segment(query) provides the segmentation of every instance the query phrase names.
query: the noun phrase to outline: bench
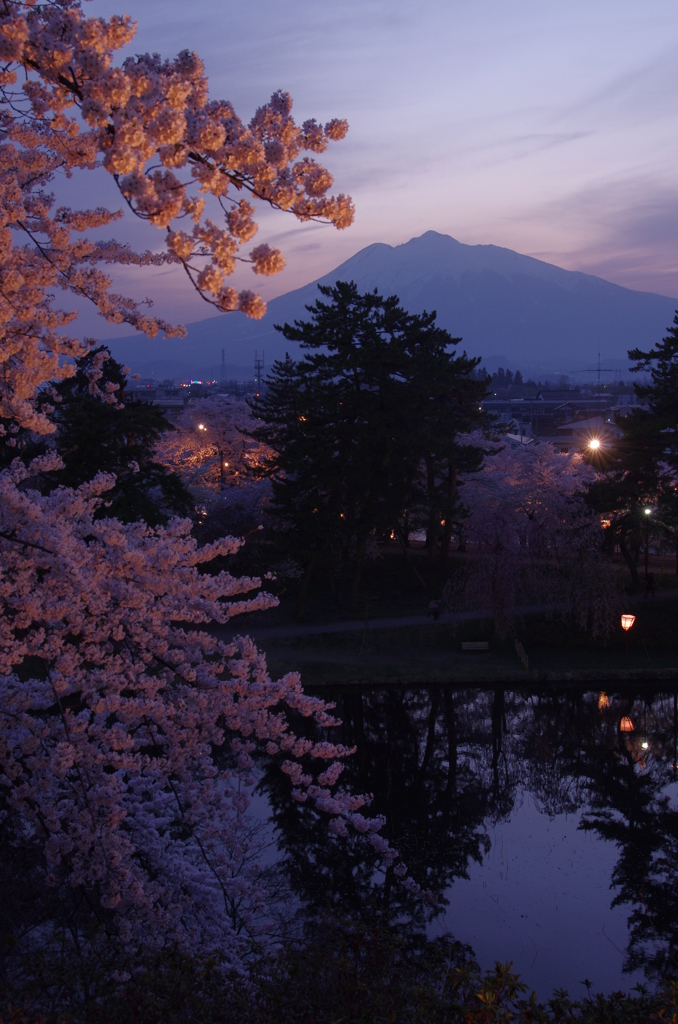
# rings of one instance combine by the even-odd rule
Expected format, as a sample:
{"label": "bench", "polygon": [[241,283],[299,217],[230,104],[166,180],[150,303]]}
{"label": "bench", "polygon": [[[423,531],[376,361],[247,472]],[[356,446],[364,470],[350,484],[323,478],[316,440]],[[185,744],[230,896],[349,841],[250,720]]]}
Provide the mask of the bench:
{"label": "bench", "polygon": [[473,642],[462,642],[461,647],[462,651],[489,651],[489,641],[475,641]]}

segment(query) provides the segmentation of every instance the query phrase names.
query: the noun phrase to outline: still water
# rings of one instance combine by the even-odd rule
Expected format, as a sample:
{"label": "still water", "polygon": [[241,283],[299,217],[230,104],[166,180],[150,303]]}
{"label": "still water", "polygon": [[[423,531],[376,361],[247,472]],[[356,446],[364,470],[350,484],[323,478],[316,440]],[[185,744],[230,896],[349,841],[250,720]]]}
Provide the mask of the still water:
{"label": "still water", "polygon": [[[496,688],[338,688],[321,696],[334,701],[342,725],[329,738],[357,748],[342,778],[354,791],[374,794],[371,812],[386,817],[383,834],[400,854],[415,882],[432,894],[433,904],[409,893],[362,838],[338,839],[329,835],[326,822],[307,806],[292,802],[285,781],[271,771],[259,784],[259,796],[268,809],[279,862],[295,900],[309,918],[330,910],[348,917],[387,916],[393,926],[431,937],[445,934],[469,946],[482,967],[509,960],[541,998],[560,987],[582,996],[586,979],[595,991],[626,989],[678,970],[678,784],[676,780],[678,729],[678,690],[654,691],[643,684],[600,692],[562,687],[530,692]],[[294,723],[301,733],[308,722]]]}

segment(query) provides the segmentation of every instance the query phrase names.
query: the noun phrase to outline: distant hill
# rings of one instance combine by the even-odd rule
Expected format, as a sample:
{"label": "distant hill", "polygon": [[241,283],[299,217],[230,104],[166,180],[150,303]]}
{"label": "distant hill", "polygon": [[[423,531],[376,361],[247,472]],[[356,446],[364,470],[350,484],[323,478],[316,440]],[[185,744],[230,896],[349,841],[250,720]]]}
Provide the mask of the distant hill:
{"label": "distant hill", "polygon": [[461,346],[473,355],[481,355],[490,371],[501,365],[533,373],[571,372],[594,367],[599,350],[604,367],[626,367],[628,348],[651,346],[662,337],[678,306],[678,299],[627,289],[590,275],[570,271],[495,245],[465,245],[449,236],[430,231],[397,247],[375,242],[317,281],[272,300],[262,321],[251,321],[239,314],[224,314],[187,325],[187,339],[149,340],[136,336],[109,342],[116,357],[130,364],[135,371],[156,376],[219,376],[222,348],[226,349],[227,376],[252,376],[254,352],[265,350],[266,368],[287,352],[298,357],[299,347],[286,341],[272,326],[305,317],[305,306],[316,301],[318,283],[331,284],[338,280],[354,280],[362,292],[376,288],[384,295],[396,294],[410,312],[437,310],[438,324],[463,341]]}

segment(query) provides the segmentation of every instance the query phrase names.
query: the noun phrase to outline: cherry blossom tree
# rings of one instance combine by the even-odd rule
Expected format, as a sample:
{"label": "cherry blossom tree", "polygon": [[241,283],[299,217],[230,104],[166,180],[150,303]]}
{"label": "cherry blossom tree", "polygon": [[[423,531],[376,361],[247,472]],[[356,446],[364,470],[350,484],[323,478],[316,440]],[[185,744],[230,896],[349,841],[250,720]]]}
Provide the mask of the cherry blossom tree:
{"label": "cherry blossom tree", "polygon": [[[102,474],[76,490],[59,488],[45,497],[23,486],[37,471],[54,468],[54,456],[25,467],[17,461],[0,479],[0,539],[3,557],[0,633],[0,757],[4,815],[17,818],[44,851],[44,884],[96,895],[95,917],[117,919],[110,927],[128,942],[175,942],[188,947],[209,947],[233,953],[231,940],[246,927],[252,932],[260,905],[254,878],[240,874],[247,843],[243,827],[255,747],[277,761],[294,786],[295,797],[351,820],[365,800],[330,794],[341,772],[342,747],[299,740],[290,734],[282,708],[290,707],[326,726],[334,722],[324,702],[303,695],[298,674],[271,681],[264,659],[247,637],[223,644],[199,626],[276,604],[274,597],[256,591],[262,581],[201,572],[197,568],[236,550],[240,543],[230,538],[200,549],[190,535],[190,520],[178,520],[153,532],[143,523],[124,525],[113,519],[95,520],[94,511],[115,480]],[[301,767],[301,756],[330,763],[316,779]]]}
{"label": "cherry blossom tree", "polygon": [[218,395],[196,400],[176,418],[176,430],[165,434],[157,445],[158,459],[166,466],[181,474],[187,486],[203,498],[217,494],[223,488],[242,487],[259,479],[271,456],[271,449],[249,436],[256,424],[253,414],[245,401]]}
{"label": "cherry blossom tree", "polygon": [[[83,355],[84,344],[62,333],[76,314],[54,308],[49,290],[60,288],[90,299],[108,322],[127,323],[153,337],[160,329],[169,334],[181,333],[128,298],[111,292],[105,265],[180,263],[201,297],[224,312],[237,309],[255,318],[265,314],[265,302],[251,290],[237,291],[224,283],[240,259],[250,263],[256,275],[270,275],[284,268],[283,255],[263,242],[243,256],[240,249],[256,235],[254,200],[290,212],[300,220],[320,219],[343,229],[351,223],[354,209],[347,196],[328,197],[333,176],[312,157],[346,134],[347,122],[334,119],[323,127],[311,119],[298,126],[291,116],[292,98],[279,91],[244,125],[228,101],[210,100],[203,64],[195,54],[185,50],[173,61],[144,53],[114,65],[114,53],[132,40],[136,27],[129,17],[85,18],[79,0],[7,0],[0,11],[0,258],[2,339],[0,343],[0,415],[46,432],[50,425],[33,400],[43,382],[69,375],[70,368],[63,358]],[[113,177],[129,210],[165,233],[165,251],[138,253],[115,240],[91,241],[87,230],[106,227],[121,217],[121,211],[59,208],[46,188],[58,171],[67,175],[103,166]],[[213,206],[221,225],[207,215]]]}
{"label": "cherry blossom tree", "polygon": [[271,449],[248,435],[255,425],[254,417],[245,401],[218,395],[198,400],[181,413],[176,421],[176,429],[163,435],[156,447],[156,458],[167,469],[179,475],[195,500],[199,515],[199,536],[214,539],[224,533],[248,534],[260,526],[271,499],[271,485],[263,470],[271,458]]}
{"label": "cherry blossom tree", "polygon": [[[242,542],[229,538],[199,548],[185,519],[157,528],[97,516],[116,479],[104,473],[74,489],[61,486],[41,494],[41,474],[58,471],[59,458],[49,454],[26,465],[18,458],[0,474],[0,816],[4,847],[32,865],[34,885],[57,894],[49,907],[16,924],[16,938],[57,935],[75,950],[109,940],[130,951],[170,945],[193,952],[212,951],[237,964],[248,941],[265,935],[267,910],[246,822],[255,757],[267,758],[288,778],[294,799],[327,813],[334,833],[344,835],[349,825],[368,838],[387,866],[396,856],[379,835],[381,820],[362,816],[365,799],[338,786],[345,747],[295,737],[287,724],[286,708],[327,727],[332,724],[331,706],[303,694],[297,674],[271,680],[264,657],[246,636],[224,643],[204,627],[276,603],[253,579],[208,570],[217,557],[232,554]],[[289,96],[279,92],[244,126],[228,103],[209,100],[202,63],[187,51],[171,62],[147,54],[113,65],[113,54],[134,36],[129,18],[86,19],[77,0],[56,0],[38,6],[30,0],[8,0],[0,10],[0,318],[0,417],[11,448],[18,427],[49,434],[51,405],[40,385],[73,374],[66,357],[79,357],[89,346],[62,333],[75,314],[54,309],[51,291],[59,287],[91,299],[108,321],[128,323],[149,334],[177,331],[112,291],[100,264],[180,262],[206,301],[259,317],[265,306],[255,294],[230,290],[222,283],[256,229],[248,195],[305,220],[317,217],[345,227],[353,213],[347,197],[327,198],[332,176],[303,152],[318,153],[347,130],[344,122],[294,124]],[[71,174],[102,165],[112,175],[131,210],[165,232],[166,252],[137,254],[121,243],[88,241],[87,230],[117,220],[115,211],[56,209],[46,187],[58,171]],[[279,271],[283,257],[261,245],[248,254],[256,274]],[[93,368],[90,390],[115,407],[115,389],[97,387],[103,371]],[[204,217],[206,197],[223,208],[225,228]],[[194,224],[188,232],[175,225],[182,218]]]}
{"label": "cherry blossom tree", "polygon": [[470,514],[463,527],[469,554],[465,568],[449,579],[443,595],[448,608],[488,607],[492,613],[498,635],[505,636],[513,624],[518,606],[527,604],[544,605],[544,610],[564,614],[581,627],[590,627],[594,635],[609,633],[615,620],[619,601],[616,578],[603,555],[603,531],[599,517],[588,508],[583,496],[584,489],[595,477],[595,472],[580,454],[561,454],[548,444],[521,446],[510,444],[487,456],[481,470],[465,478],[461,491],[462,499]]}

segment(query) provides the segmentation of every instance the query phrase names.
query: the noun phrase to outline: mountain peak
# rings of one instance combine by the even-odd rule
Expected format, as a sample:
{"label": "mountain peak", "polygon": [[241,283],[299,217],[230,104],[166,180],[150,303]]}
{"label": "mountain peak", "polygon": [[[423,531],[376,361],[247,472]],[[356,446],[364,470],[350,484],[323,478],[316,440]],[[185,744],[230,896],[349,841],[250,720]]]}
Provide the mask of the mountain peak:
{"label": "mountain peak", "polygon": [[226,363],[252,367],[255,349],[266,352],[266,366],[287,352],[298,357],[299,349],[274,330],[274,325],[307,317],[305,308],[318,297],[317,285],[353,279],[362,293],[377,288],[382,295],[397,295],[403,306],[413,313],[437,310],[439,325],[463,340],[461,347],[491,363],[502,360],[505,366],[519,367],[525,372],[574,372],[592,367],[599,350],[605,360],[625,368],[629,347],[649,348],[662,337],[678,303],[671,298],[626,289],[587,274],[571,271],[496,245],[467,245],[445,234],[430,230],[397,246],[374,242],[314,283],[273,299],[263,320],[255,323],[237,314],[226,314],[188,325],[186,340],[144,341],[135,337],[110,343],[114,355],[146,374],[151,364],[166,364],[167,375],[218,373],[222,346],[226,351]]}

